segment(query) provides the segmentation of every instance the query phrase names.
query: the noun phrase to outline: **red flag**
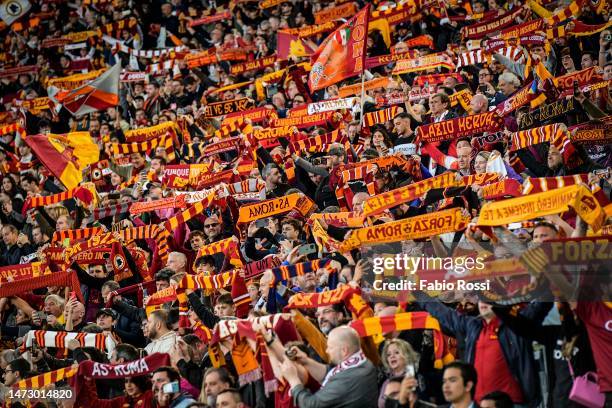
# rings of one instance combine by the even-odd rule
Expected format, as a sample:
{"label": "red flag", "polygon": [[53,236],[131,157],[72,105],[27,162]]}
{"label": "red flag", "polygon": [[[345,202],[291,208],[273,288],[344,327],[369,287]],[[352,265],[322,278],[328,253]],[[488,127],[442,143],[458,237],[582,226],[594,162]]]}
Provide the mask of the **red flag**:
{"label": "red flag", "polygon": [[118,105],[119,101],[119,84],[121,68],[120,64],[116,64],[93,81],[69,92],[60,92],[54,95],[55,99],[65,107],[73,115],[78,116],[112,107]]}
{"label": "red flag", "polygon": [[313,63],[308,82],[311,91],[319,90],[350,77],[363,73],[366,54],[368,25],[370,5],[368,5],[330,35],[324,41],[312,57]]}

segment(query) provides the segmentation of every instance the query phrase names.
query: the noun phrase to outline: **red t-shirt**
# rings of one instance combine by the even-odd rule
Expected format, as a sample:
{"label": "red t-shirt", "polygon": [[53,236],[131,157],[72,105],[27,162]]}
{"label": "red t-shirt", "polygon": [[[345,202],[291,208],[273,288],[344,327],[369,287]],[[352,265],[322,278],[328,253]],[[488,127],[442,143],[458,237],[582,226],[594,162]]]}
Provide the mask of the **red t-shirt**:
{"label": "red t-shirt", "polygon": [[496,317],[489,323],[483,322],[483,328],[478,339],[476,344],[475,359],[474,365],[477,372],[478,378],[475,395],[475,399],[479,404],[482,397],[493,391],[502,391],[508,394],[514,403],[520,403],[524,402],[523,395],[519,383],[513,376],[505,359],[498,339],[499,321]]}
{"label": "red t-shirt", "polygon": [[594,360],[597,367],[598,383],[601,392],[612,392],[612,364],[610,364],[610,357],[612,354],[612,304],[609,302],[578,302],[576,312],[578,316],[585,324],[593,353]]}

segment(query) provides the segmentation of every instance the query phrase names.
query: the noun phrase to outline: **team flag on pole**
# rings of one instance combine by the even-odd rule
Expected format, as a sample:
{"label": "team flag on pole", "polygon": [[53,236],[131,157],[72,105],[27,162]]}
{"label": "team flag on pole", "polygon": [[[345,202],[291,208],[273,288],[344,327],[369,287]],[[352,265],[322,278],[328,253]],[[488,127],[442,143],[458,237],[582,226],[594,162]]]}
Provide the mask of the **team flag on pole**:
{"label": "team flag on pole", "polygon": [[313,91],[319,90],[350,77],[359,75],[363,72],[366,53],[369,16],[370,5],[368,5],[330,35],[324,41],[312,56],[313,65],[309,77],[309,88]]}
{"label": "team flag on pole", "polygon": [[76,116],[79,116],[118,105],[119,101],[119,84],[121,68],[120,64],[116,64],[91,82],[71,91],[58,92],[53,97],[71,113]]}
{"label": "team flag on pole", "polygon": [[29,145],[33,152],[48,170],[64,184],[69,190],[78,186],[82,180],[82,171],[88,165],[99,161],[99,149],[96,143],[92,139],[89,132],[74,132],[69,134],[57,135],[53,134],[43,135],[30,135],[25,138],[25,142]]}

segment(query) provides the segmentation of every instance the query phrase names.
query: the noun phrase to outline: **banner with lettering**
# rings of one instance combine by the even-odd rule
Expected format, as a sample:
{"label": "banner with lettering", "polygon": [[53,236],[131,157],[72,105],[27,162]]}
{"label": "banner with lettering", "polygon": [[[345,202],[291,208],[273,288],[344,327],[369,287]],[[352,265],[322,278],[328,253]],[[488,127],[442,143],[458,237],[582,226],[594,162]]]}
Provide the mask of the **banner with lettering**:
{"label": "banner with lettering", "polygon": [[241,74],[247,71],[252,71],[261,70],[269,66],[273,66],[277,59],[275,55],[270,56],[258,59],[252,61],[244,62],[231,66],[230,70],[230,74],[234,75]]}
{"label": "banner with lettering", "polygon": [[248,205],[244,205],[239,208],[238,224],[242,224],[249,223],[256,220],[285,213],[295,209],[303,216],[307,216],[315,207],[314,202],[307,197],[299,193],[295,193],[286,196],[272,199],[261,202]]}
{"label": "banner with lettering", "polygon": [[605,212],[593,195],[587,188],[581,185],[573,185],[553,190],[485,204],[481,209],[477,224],[483,226],[497,226],[565,212],[572,208],[577,212],[580,217],[592,227],[594,231],[598,231],[602,226],[606,218]]}
{"label": "banner with lettering", "polygon": [[241,98],[227,101],[210,103],[205,105],[205,112],[200,116],[207,118],[212,118],[224,115],[231,113],[240,112],[250,109],[254,107],[254,101],[249,98]]}
{"label": "banner with lettering", "polygon": [[503,119],[494,111],[478,114],[466,116],[421,126],[417,127],[417,138],[425,142],[437,142],[456,139],[462,137],[485,132],[493,132],[501,130],[503,124]]}

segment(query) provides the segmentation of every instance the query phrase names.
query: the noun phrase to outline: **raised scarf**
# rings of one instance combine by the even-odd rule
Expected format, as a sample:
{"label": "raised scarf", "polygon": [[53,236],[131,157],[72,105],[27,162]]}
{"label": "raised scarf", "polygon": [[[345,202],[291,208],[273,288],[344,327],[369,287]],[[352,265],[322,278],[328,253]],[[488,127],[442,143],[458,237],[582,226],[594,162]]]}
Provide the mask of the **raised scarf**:
{"label": "raised scarf", "polygon": [[77,340],[82,347],[93,347],[99,350],[106,350],[109,356],[116,346],[116,342],[112,336],[107,336],[101,333],[68,332],[64,331],[30,330],[24,337],[22,349],[24,351],[32,346],[35,339],[39,347],[52,347],[61,349],[65,349],[68,341],[73,339]]}
{"label": "raised scarf", "polygon": [[510,151],[511,152],[541,143],[549,142],[557,148],[566,158],[571,151],[572,151],[567,128],[564,123],[556,123],[513,133],[511,137],[512,145]]}
{"label": "raised scarf", "polygon": [[[396,25],[408,20],[411,20],[413,23],[421,19],[421,15],[419,13],[420,4],[418,4],[414,1],[410,1],[403,4],[399,4],[393,7],[390,7],[385,10],[380,10],[372,11],[370,19],[373,21],[380,18],[387,20],[389,25]],[[430,36],[420,36],[415,38],[429,37],[429,43],[433,42]],[[409,47],[420,46],[425,44],[413,45],[408,44]],[[410,39],[405,42],[409,43]]]}
{"label": "raised scarf", "polygon": [[479,64],[485,64],[483,63],[491,64],[492,60],[492,52],[498,53],[514,61],[518,59],[522,54],[521,50],[516,47],[506,47],[489,52],[485,49],[479,49],[460,54],[457,57],[457,70],[461,67]]}
{"label": "raised scarf", "polygon": [[293,35],[297,35],[299,39],[311,37],[322,33],[331,31],[337,28],[338,24],[334,21],[329,21],[322,24],[300,27],[302,28],[289,28],[285,29],[286,32]]}
{"label": "raised scarf", "polygon": [[170,137],[166,137],[166,135],[161,136],[156,138],[141,142],[134,142],[122,144],[120,143],[112,143],[111,148],[114,155],[123,154],[127,154],[145,152],[151,151],[159,146],[167,147],[172,145],[172,140]]}
{"label": "raised scarf", "polygon": [[605,212],[591,192],[585,187],[581,185],[572,185],[553,190],[485,204],[481,210],[477,225],[486,226],[498,226],[549,215],[562,213],[568,211],[570,207],[574,209],[582,219],[590,225],[594,231],[599,231],[605,222],[606,216]]}
{"label": "raised scarf", "polygon": [[73,90],[98,77],[107,70],[106,69],[98,70],[83,74],[76,74],[65,77],[49,79],[47,82],[47,86],[54,86],[62,90],[67,90],[65,91]]}
{"label": "raised scarf", "polygon": [[125,295],[135,293],[137,298],[139,307],[143,306],[142,301],[144,294],[144,289],[149,293],[153,293],[155,290],[155,280],[150,280],[150,281],[138,283],[119,289],[112,291],[111,294],[110,300],[106,303],[105,307],[112,307],[113,303],[113,298],[116,296]]}
{"label": "raised scarf", "polygon": [[608,144],[612,143],[612,117],[609,116],[600,121],[593,121],[580,125],[575,128],[570,136],[571,142],[575,144]]}
{"label": "raised scarf", "polygon": [[207,196],[206,199],[200,202],[197,202],[167,220],[161,225],[169,232],[175,231],[178,227],[180,225],[184,224],[195,217],[200,214],[206,209],[210,207],[215,201],[217,196],[215,191]]}
{"label": "raised scarf", "polygon": [[415,78],[413,85],[422,87],[428,85],[438,85],[444,82],[448,78],[453,78],[460,83],[464,82],[463,77],[459,73],[453,72],[454,73],[433,74],[421,75]]}
{"label": "raised scarf", "polygon": [[133,203],[129,208],[130,215],[134,215],[146,212],[157,210],[166,209],[183,208],[186,206],[185,197],[184,195],[178,195],[180,196],[163,198],[158,200],[150,201],[144,201]]}
{"label": "raised scarf", "polygon": [[238,113],[230,114],[226,115],[221,124],[222,129],[224,125],[230,125],[235,122],[243,123],[246,119],[250,120],[252,124],[260,123],[274,118],[278,118],[278,114],[274,109],[262,107],[260,107]]}
{"label": "raised scarf", "polygon": [[448,172],[437,176],[426,179],[386,192],[374,196],[365,201],[363,205],[363,215],[367,217],[379,214],[385,210],[413,200],[422,197],[428,190],[433,189],[452,187],[461,187],[475,183],[481,185],[498,181],[498,175],[491,173],[478,174],[466,177],[459,177],[456,173]]}
{"label": "raised scarf", "polygon": [[230,74],[234,75],[241,74],[247,71],[258,71],[270,66],[273,66],[276,62],[278,58],[274,55],[270,56],[257,59],[252,61],[244,62],[231,66],[230,70]]}
{"label": "raised scarf", "polygon": [[26,279],[31,279],[39,276],[46,275],[51,273],[46,263],[42,262],[34,262],[32,263],[23,264],[4,266],[6,267],[0,267],[0,285],[7,283],[18,281]]}
{"label": "raised scarf", "polygon": [[490,184],[484,186],[482,192],[484,200],[491,200],[504,198],[511,197],[516,197],[522,195],[521,184],[517,180],[513,179],[504,179],[502,181]]}
{"label": "raised scarf", "polygon": [[477,133],[492,132],[501,130],[504,122],[504,118],[499,116],[495,111],[466,116],[420,126],[417,129],[417,139],[428,143],[452,140],[466,136],[470,136]]}
{"label": "raised scarf", "polygon": [[20,279],[13,282],[9,282],[0,286],[0,297],[20,296],[27,292],[37,289],[52,286],[68,287],[76,293],[78,299],[82,302],[83,298],[80,288],[80,283],[76,273],[69,270],[65,272],[63,271],[45,274],[35,277],[24,279]]}
{"label": "raised scarf", "polygon": [[169,133],[172,135],[172,139],[175,139],[175,135],[178,128],[178,125],[174,122],[169,121],[153,126],[142,128],[126,130],[125,135],[126,141],[130,143],[135,142],[142,142],[150,140],[159,138],[165,136]]}
{"label": "raised scarf", "polygon": [[425,238],[431,236],[451,232],[455,232],[466,228],[469,221],[469,217],[464,216],[459,208],[452,208],[447,210],[431,213],[409,218],[354,230],[348,238],[342,242],[341,248],[341,252],[345,252],[359,247],[363,245],[370,245]]}
{"label": "raised scarf", "polygon": [[[81,265],[86,264],[102,265],[106,264],[106,260],[105,256],[108,257],[110,247],[104,247],[100,248],[94,248],[81,252],[71,260]],[[49,247],[44,251],[47,261],[52,265],[56,265],[63,269],[69,266],[66,264],[65,248],[61,247]]]}
{"label": "raised scarf", "polygon": [[449,57],[449,56],[443,53],[430,55],[416,59],[402,60],[397,62],[392,75],[399,75],[403,74],[443,68],[454,71],[456,67],[453,61]]}
{"label": "raised scarf", "polygon": [[354,16],[357,12],[357,8],[355,4],[349,2],[338,6],[330,8],[324,9],[314,13],[315,21],[316,24],[321,24],[340,19]]}
{"label": "raised scarf", "polygon": [[221,12],[216,12],[215,14],[203,17],[193,20],[189,22],[189,27],[194,27],[196,26],[210,24],[219,21],[226,20],[230,20],[232,17],[230,10],[225,10]]}
{"label": "raised scarf", "polygon": [[524,181],[522,191],[523,195],[532,194],[559,189],[560,188],[583,183],[588,185],[588,174],[576,174],[578,175],[553,177],[533,178],[529,178]]}
{"label": "raised scarf", "polygon": [[294,210],[306,218],[314,208],[314,202],[306,196],[298,193],[294,193],[286,196],[272,199],[248,205],[244,205],[239,208],[239,216],[237,222],[239,224],[245,224],[259,219],[281,214]]}
{"label": "raised scarf", "polygon": [[520,124],[520,130],[531,128],[535,124],[543,123],[557,117],[562,116],[575,110],[575,100],[573,99],[560,99],[549,104],[541,105],[538,109],[527,112],[522,117]]}
{"label": "raised scarf", "polygon": [[234,235],[232,237],[203,246],[198,250],[196,258],[197,259],[203,256],[212,255],[219,253],[223,253],[233,267],[242,267],[243,263],[241,259],[239,248],[240,242]]}
{"label": "raised scarf", "polygon": [[251,279],[256,277],[264,273],[268,269],[272,269],[279,266],[282,260],[275,255],[269,255],[258,261],[254,261],[249,263],[245,265],[244,279]]}
{"label": "raised scarf", "polygon": [[[409,50],[402,53],[395,53],[379,56],[370,57],[366,57],[365,66],[366,69],[374,68],[380,66],[385,65],[401,60],[419,58],[418,50]],[[340,88],[340,90],[351,87],[353,89],[358,90],[353,94],[357,94],[360,92],[361,86],[360,84],[356,84],[345,87]],[[386,77],[382,77],[381,79],[387,79]],[[368,82],[375,81],[373,80]]]}
{"label": "raised scarf", "polygon": [[346,148],[348,144],[348,140],[345,133],[338,130],[323,135],[319,135],[305,139],[295,141],[290,143],[287,150],[287,155],[304,151],[312,152],[315,151],[319,151],[325,146],[329,146],[335,143],[343,144]]}
{"label": "raised scarf", "polygon": [[67,191],[48,196],[41,196],[29,197],[23,205],[22,214],[26,214],[29,209],[56,204],[73,198],[77,198],[87,206],[97,203],[97,193],[93,183],[83,183],[81,185]]}
{"label": "raised scarf", "polygon": [[131,207],[129,203],[123,204],[117,204],[99,208],[95,208],[93,212],[88,219],[88,222],[92,222],[98,220],[110,217],[116,217],[128,213]]}
{"label": "raised scarf", "polygon": [[529,103],[532,108],[534,108],[546,100],[545,94],[540,92],[539,87],[539,80],[534,80],[517,91],[509,98],[497,105],[495,109],[499,116],[505,117],[510,113],[523,106]]}
{"label": "raised scarf", "polygon": [[316,308],[324,306],[329,306],[340,303],[344,303],[347,308],[353,315],[355,319],[361,319],[366,315],[371,312],[371,308],[366,303],[361,296],[361,290],[353,288],[347,285],[344,285],[339,288],[318,293],[306,293],[302,292],[294,295],[289,299],[289,304],[284,308],[287,309]]}
{"label": "raised scarf", "polygon": [[332,119],[334,112],[323,112],[317,114],[294,117],[274,119],[271,120],[270,125],[272,127],[278,127],[295,126],[299,128],[308,128],[308,127],[325,125],[329,121]]}
{"label": "raised scarf", "polygon": [[491,35],[495,32],[507,27],[514,23],[515,19],[525,12],[522,7],[518,7],[513,10],[509,11],[501,16],[475,24],[466,27],[461,31],[464,38],[476,39]]}
{"label": "raised scarf", "polygon": [[62,242],[67,239],[71,242],[78,241],[90,238],[95,235],[99,235],[105,232],[103,228],[99,227],[91,227],[87,228],[56,231],[54,232],[52,237],[51,242]]}
{"label": "raised scarf", "polygon": [[225,115],[229,113],[240,112],[253,108],[253,101],[248,98],[241,98],[227,101],[210,103],[206,105],[206,111],[200,116],[207,118],[213,118],[219,116]]}
{"label": "raised scarf", "polygon": [[397,331],[420,329],[433,330],[434,352],[435,359],[433,368],[440,369],[445,365],[453,361],[455,357],[446,350],[444,338],[440,326],[439,321],[426,312],[410,312],[408,313],[400,313],[392,316],[374,317],[369,317],[362,320],[353,321],[348,325],[356,330],[360,337],[383,335]]}
{"label": "raised scarf", "polygon": [[[388,84],[390,79],[387,77],[382,77],[363,82],[363,87],[364,91],[367,91],[379,88],[385,88]],[[339,88],[338,93],[338,97],[343,98],[348,96],[359,95],[362,88],[361,83],[356,84],[348,85]]]}
{"label": "raised scarf", "polygon": [[13,388],[20,389],[38,389],[43,388],[49,385],[55,384],[65,379],[72,378],[77,372],[77,368],[68,367],[64,367],[59,369],[38,375],[19,381],[13,385]]}
{"label": "raised scarf", "polygon": [[398,114],[399,110],[399,106],[392,106],[392,107],[377,111],[364,114],[364,122],[365,126],[370,127],[379,124],[384,123],[391,120]]}
{"label": "raised scarf", "polygon": [[349,182],[358,180],[362,180],[366,184],[366,188],[369,194],[375,195],[377,192],[374,176],[376,169],[373,164],[366,166],[358,166],[343,170],[340,174],[335,192],[339,207],[345,211],[352,210],[353,192],[350,187]]}

